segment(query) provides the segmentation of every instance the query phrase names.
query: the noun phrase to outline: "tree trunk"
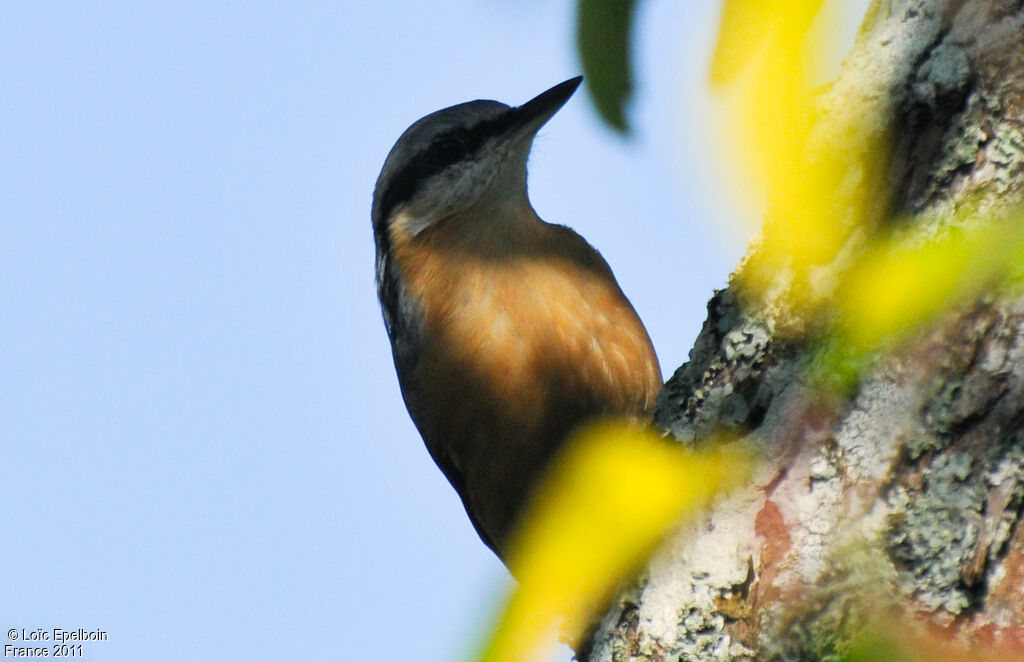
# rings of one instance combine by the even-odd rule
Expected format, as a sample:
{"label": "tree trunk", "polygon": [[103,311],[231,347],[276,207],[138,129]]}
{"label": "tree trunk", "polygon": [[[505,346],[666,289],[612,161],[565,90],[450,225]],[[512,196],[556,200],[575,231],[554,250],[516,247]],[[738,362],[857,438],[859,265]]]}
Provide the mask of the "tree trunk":
{"label": "tree trunk", "polygon": [[[1024,295],[993,290],[957,308],[874,361],[848,393],[823,392],[806,378],[812,331],[778,299],[750,299],[737,290],[735,273],[729,288],[715,294],[688,363],[677,370],[661,394],[656,422],[679,440],[692,443],[727,429],[753,440],[766,457],[745,489],[723,498],[704,519],[678,531],[605,615],[582,659],[591,662],[639,660],[828,660],[883,621],[900,633],[917,632],[963,644],[983,644],[1018,657],[1024,649],[1024,526],[1020,525],[1024,495]],[[1024,163],[1024,11],[1021,0],[875,0],[839,79],[823,95],[823,107],[860,110],[858,145],[886,144],[886,161],[873,172],[851,172],[849,179],[872,189],[879,204],[849,237],[843,256],[859,251],[865,233],[881,233],[902,222],[949,232],[951,212],[967,201],[993,214],[1020,204]],[[757,262],[756,246],[737,273]]]}

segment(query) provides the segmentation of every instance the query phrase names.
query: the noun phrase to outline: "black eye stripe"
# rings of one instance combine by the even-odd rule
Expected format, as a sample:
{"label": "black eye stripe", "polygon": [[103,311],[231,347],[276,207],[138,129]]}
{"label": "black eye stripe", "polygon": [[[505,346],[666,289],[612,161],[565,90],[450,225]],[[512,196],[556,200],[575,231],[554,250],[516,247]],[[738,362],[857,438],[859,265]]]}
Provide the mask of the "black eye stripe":
{"label": "black eye stripe", "polygon": [[446,133],[439,137],[432,146],[432,149],[440,149],[444,152],[450,152],[453,150],[463,151],[469,146],[469,142],[467,132],[461,130]]}
{"label": "black eye stripe", "polygon": [[445,133],[435,139],[428,148],[428,156],[447,165],[457,162],[471,155],[477,146],[470,143],[464,131],[458,130]]}
{"label": "black eye stripe", "polygon": [[490,137],[499,135],[515,124],[516,117],[512,112],[505,112],[492,119],[481,121],[470,127],[456,127],[436,136],[427,147],[410,158],[406,165],[391,178],[388,186],[380,195],[379,218],[382,223],[386,220],[398,205],[411,199],[421,184],[451,165],[473,157]]}

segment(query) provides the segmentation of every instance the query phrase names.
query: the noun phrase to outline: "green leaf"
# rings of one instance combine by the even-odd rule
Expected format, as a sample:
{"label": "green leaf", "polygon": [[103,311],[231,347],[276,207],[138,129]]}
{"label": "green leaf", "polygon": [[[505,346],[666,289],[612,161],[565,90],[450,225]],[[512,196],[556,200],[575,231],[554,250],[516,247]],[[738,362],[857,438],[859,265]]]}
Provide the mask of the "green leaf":
{"label": "green leaf", "polygon": [[630,33],[634,14],[635,0],[579,0],[577,14],[577,45],[590,97],[603,120],[610,126],[621,133],[626,133],[628,129],[625,108],[633,90],[630,47]]}

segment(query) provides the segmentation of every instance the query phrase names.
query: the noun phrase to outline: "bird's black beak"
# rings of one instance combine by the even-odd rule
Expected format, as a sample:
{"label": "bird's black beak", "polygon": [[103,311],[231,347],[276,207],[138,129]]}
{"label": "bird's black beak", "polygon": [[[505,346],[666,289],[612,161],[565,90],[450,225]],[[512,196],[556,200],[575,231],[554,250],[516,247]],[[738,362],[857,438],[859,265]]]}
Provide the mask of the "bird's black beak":
{"label": "bird's black beak", "polygon": [[513,121],[511,133],[518,137],[533,135],[567,102],[583,81],[583,76],[577,76],[555,86],[522,105],[512,109]]}

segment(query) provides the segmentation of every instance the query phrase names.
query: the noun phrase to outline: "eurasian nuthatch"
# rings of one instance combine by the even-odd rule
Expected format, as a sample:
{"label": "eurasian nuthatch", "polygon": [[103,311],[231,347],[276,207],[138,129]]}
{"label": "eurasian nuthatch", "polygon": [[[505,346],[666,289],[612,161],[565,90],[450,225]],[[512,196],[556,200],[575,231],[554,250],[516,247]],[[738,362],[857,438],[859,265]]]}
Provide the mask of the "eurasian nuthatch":
{"label": "eurasian nuthatch", "polygon": [[480,538],[503,559],[510,532],[537,478],[574,426],[596,417],[621,415],[641,418],[648,413],[662,384],[659,366],[648,334],[602,256],[572,229],[540,220],[528,200],[526,163],[535,133],[568,101],[583,79],[579,77],[561,83],[518,108],[488,100],[472,101],[431,113],[408,127],[391,150],[376,183],[372,209],[378,292],[404,401],[434,460],[459,494]]}

